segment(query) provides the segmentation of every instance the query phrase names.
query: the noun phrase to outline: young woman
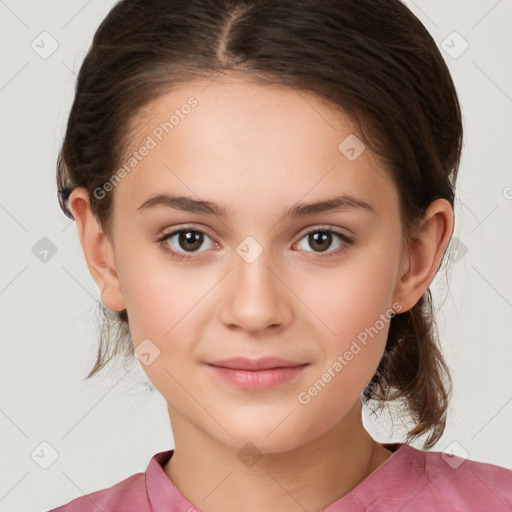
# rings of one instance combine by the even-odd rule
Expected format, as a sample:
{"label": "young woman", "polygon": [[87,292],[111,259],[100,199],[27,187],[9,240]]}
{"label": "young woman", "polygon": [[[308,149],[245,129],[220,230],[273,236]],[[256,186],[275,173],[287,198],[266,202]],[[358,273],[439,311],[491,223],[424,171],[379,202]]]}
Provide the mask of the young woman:
{"label": "young woman", "polygon": [[[453,81],[434,41],[416,17],[398,0],[166,0],[124,0],[115,5],[99,28],[82,66],[58,165],[60,207],[75,220],[84,255],[114,328],[104,332],[92,377],[113,357],[136,355],[151,382],[166,399],[176,448],[155,454],[146,470],[111,487],[76,499],[55,511],[221,511],[508,510],[512,507],[512,470],[410,446],[411,440],[424,438],[424,449],[431,448],[444,432],[451,380],[437,343],[429,286],[441,266],[453,231],[455,186],[462,141],[461,113]],[[397,402],[414,423],[404,443],[377,443],[362,425],[362,405],[379,407]]]}

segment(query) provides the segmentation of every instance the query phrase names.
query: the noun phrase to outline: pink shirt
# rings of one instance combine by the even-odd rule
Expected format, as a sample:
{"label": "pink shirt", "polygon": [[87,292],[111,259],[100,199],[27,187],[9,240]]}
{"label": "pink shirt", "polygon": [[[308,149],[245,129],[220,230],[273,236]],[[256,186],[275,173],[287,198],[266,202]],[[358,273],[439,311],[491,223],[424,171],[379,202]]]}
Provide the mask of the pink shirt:
{"label": "pink shirt", "polygon": [[[512,508],[512,470],[490,464],[473,461],[437,452],[426,452],[405,444],[383,445],[394,452],[388,459],[350,492],[327,507],[323,512],[370,512],[411,511],[418,512],[447,511],[510,512]],[[156,453],[150,461],[146,472],[133,475],[109,488],[79,497],[51,512],[199,512],[199,508],[195,506],[184,497],[163,472],[163,467],[172,455],[173,450]]]}

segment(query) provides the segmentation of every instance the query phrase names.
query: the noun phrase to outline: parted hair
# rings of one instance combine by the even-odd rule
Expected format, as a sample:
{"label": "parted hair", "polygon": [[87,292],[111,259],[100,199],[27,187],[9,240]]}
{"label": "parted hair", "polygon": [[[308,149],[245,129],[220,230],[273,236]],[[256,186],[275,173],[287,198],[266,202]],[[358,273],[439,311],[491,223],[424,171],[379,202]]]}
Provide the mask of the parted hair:
{"label": "parted hair", "polygon": [[[100,198],[93,193],[113,176],[125,157],[134,125],[143,108],[179,83],[231,73],[264,85],[282,85],[313,93],[344,111],[358,129],[358,137],[385,162],[388,174],[399,194],[403,240],[410,243],[428,205],[437,198],[446,198],[454,208],[455,186],[462,145],[462,116],[454,83],[435,41],[414,14],[400,0],[124,0],[116,3],[98,28],[78,73],[75,94],[57,164],[57,185],[60,208],[73,219],[67,200],[73,188],[82,187],[88,191],[92,210],[106,235],[111,235],[112,191]],[[450,373],[440,349],[430,288],[410,310],[392,316],[383,358],[362,396],[362,403],[380,408],[387,403],[401,403],[414,423],[407,433],[407,442],[425,435],[424,448],[431,448],[443,434],[452,383]],[[111,311],[99,302],[102,321],[97,359],[87,378],[99,372],[108,362],[122,355],[126,361],[134,356],[127,311]]]}

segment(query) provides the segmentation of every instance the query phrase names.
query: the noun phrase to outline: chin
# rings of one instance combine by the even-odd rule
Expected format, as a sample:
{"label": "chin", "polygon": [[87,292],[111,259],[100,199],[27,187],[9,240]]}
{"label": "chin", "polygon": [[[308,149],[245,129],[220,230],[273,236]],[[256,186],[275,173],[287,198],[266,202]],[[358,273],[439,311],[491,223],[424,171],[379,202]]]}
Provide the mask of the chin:
{"label": "chin", "polygon": [[246,416],[242,425],[234,422],[229,422],[230,427],[228,429],[233,438],[226,434],[220,441],[234,450],[238,452],[253,452],[257,454],[263,454],[282,453],[293,450],[320,436],[325,431],[325,425],[312,426],[308,429],[306,424],[292,413],[287,419],[286,414],[278,421],[271,421],[260,418],[256,421],[252,422],[248,422]]}

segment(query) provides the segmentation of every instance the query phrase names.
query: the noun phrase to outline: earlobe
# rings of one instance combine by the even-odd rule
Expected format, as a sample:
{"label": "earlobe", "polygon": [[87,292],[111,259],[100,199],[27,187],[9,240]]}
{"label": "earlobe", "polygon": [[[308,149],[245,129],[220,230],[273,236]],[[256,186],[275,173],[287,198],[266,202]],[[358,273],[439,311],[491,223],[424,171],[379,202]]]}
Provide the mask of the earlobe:
{"label": "earlobe", "polygon": [[403,312],[409,310],[419,301],[430,285],[440,265],[447,246],[452,236],[454,224],[452,207],[446,199],[437,199],[430,204],[426,211],[420,226],[415,234],[415,238],[404,251],[401,269],[395,291],[395,300],[401,303]]}
{"label": "earlobe", "polygon": [[109,308],[116,311],[120,311],[126,308],[115,264],[113,245],[107,235],[103,232],[91,210],[90,201],[87,191],[81,187],[73,190],[69,198],[69,206],[75,220],[79,238],[90,273],[101,291],[102,302]]}

